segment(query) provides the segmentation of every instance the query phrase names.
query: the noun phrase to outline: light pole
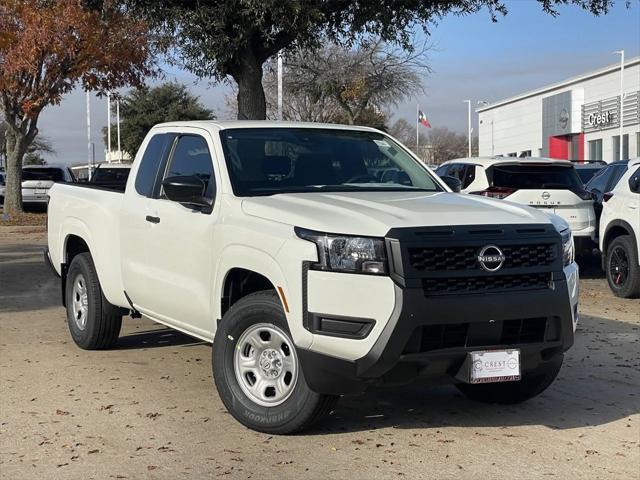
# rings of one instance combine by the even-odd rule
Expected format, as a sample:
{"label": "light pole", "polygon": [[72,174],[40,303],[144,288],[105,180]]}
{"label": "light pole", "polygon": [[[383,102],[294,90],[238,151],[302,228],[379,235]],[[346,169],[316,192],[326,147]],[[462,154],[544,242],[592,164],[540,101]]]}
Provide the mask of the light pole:
{"label": "light pole", "polygon": [[623,120],[624,84],[624,50],[620,50],[612,53],[620,55],[620,98],[619,121],[619,160],[623,160]]}
{"label": "light pole", "polygon": [[110,162],[111,160],[111,94],[107,92],[107,161]]}
{"label": "light pole", "polygon": [[121,146],[120,124],[120,116],[119,99],[117,99],[116,101],[116,105],[117,127],[117,141],[118,151],[119,161],[121,164],[123,160]]}
{"label": "light pole", "polygon": [[468,104],[468,156],[470,159],[471,155],[471,100],[464,100],[464,102]]}
{"label": "light pole", "polygon": [[91,134],[91,130],[90,99],[90,94],[88,90],[86,92],[86,110],[87,132],[87,156],[87,171],[88,179],[92,178],[91,177],[92,169],[92,149]]}

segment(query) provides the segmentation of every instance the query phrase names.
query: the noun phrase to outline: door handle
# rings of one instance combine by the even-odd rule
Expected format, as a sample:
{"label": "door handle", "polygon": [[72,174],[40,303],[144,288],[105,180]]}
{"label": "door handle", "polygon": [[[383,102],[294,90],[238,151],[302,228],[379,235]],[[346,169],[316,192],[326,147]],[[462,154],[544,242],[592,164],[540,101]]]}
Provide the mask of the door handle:
{"label": "door handle", "polygon": [[147,215],[146,217],[146,221],[156,224],[160,223],[160,217],[153,216]]}

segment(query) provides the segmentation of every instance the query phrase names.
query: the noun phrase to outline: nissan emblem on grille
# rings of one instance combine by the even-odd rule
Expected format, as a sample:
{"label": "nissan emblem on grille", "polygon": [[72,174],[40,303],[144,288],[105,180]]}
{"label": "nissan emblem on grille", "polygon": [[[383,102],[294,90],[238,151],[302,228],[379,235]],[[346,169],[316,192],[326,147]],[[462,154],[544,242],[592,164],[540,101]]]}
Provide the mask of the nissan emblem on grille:
{"label": "nissan emblem on grille", "polygon": [[501,250],[497,246],[493,245],[487,245],[480,250],[477,257],[478,262],[482,269],[488,272],[494,272],[499,270],[503,265],[505,261],[505,256]]}

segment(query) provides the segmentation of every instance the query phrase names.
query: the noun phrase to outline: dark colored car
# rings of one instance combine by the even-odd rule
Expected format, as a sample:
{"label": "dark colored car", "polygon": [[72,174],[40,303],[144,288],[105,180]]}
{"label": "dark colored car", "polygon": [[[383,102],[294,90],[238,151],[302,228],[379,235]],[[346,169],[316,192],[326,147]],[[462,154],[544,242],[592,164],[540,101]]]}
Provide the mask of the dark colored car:
{"label": "dark colored car", "polygon": [[602,210],[602,205],[605,194],[613,189],[626,171],[629,160],[622,160],[608,164],[600,169],[596,175],[591,178],[585,185],[585,189],[593,194],[594,198],[594,209],[598,223]]}
{"label": "dark colored car", "polygon": [[90,184],[119,191],[124,191],[125,189],[131,166],[123,164],[108,165],[100,164],[95,170],[88,184]]}
{"label": "dark colored car", "polygon": [[606,166],[605,162],[598,161],[596,162],[574,164],[577,173],[582,181],[582,183],[586,185],[592,178],[599,174],[600,171]]}

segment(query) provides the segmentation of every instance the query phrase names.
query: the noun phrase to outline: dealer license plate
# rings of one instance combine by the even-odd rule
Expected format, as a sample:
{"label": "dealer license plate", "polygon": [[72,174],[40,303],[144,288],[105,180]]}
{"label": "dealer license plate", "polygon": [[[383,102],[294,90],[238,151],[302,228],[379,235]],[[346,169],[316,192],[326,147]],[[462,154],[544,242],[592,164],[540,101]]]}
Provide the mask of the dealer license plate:
{"label": "dealer license plate", "polygon": [[478,351],[469,353],[471,357],[471,362],[470,383],[486,383],[515,381],[520,380],[521,376],[520,367],[520,350],[515,349],[509,350]]}

